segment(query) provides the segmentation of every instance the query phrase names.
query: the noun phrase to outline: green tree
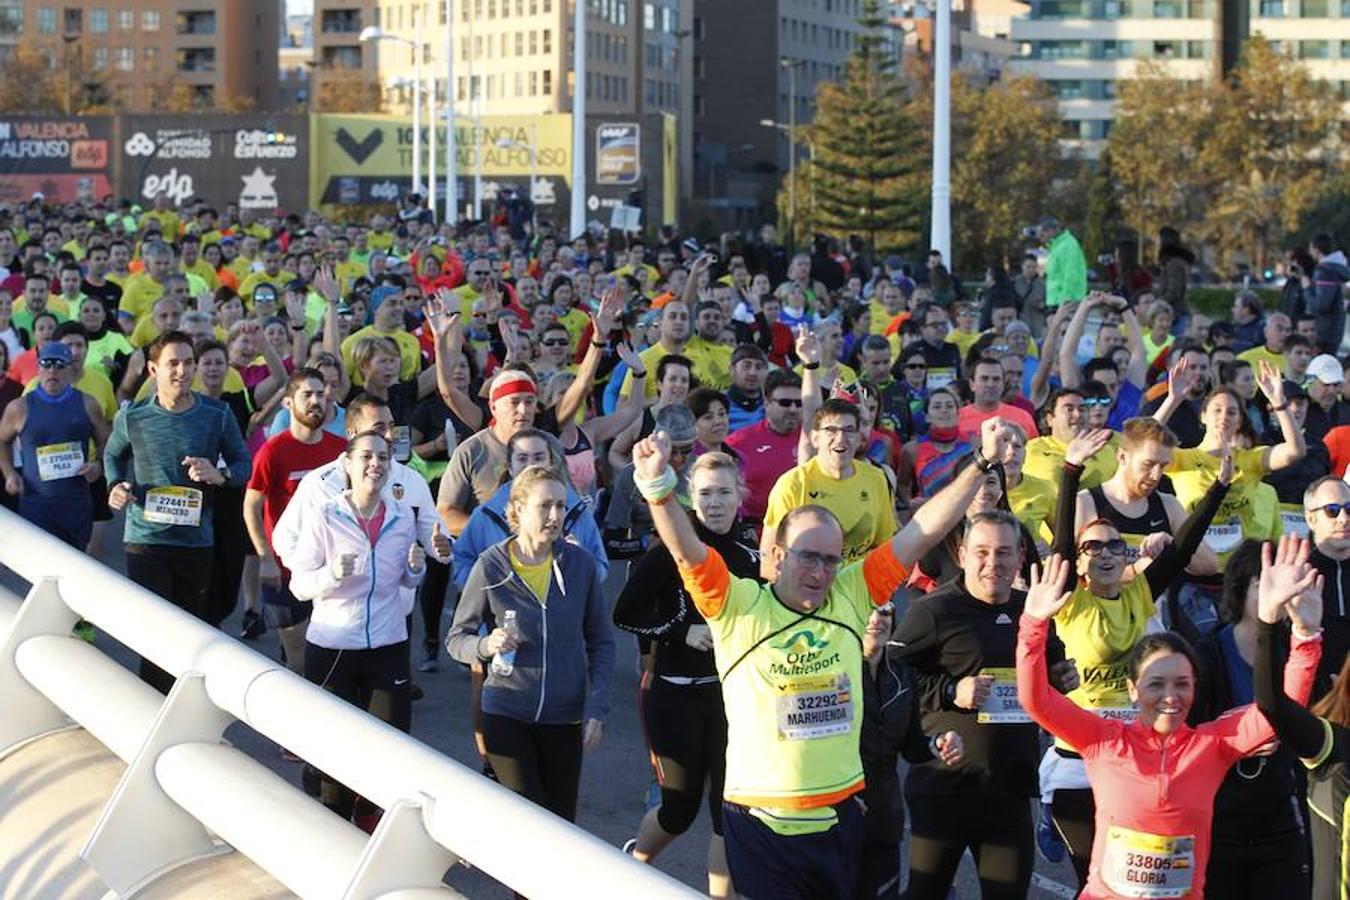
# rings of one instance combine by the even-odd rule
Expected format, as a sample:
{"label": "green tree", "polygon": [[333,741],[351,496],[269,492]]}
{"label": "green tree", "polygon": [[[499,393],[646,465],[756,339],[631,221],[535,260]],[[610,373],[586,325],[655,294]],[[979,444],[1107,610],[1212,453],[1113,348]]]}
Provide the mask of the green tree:
{"label": "green tree", "polygon": [[65,91],[63,83],[56,77],[60,70],[52,70],[47,54],[27,41],[15,45],[0,68],[0,108],[11,114],[57,114],[65,111]]}
{"label": "green tree", "polygon": [[858,21],[863,27],[841,83],[826,83],[818,90],[813,136],[812,186],[814,197],[813,226],[839,235],[860,234],[866,238],[874,255],[910,248],[920,240],[924,208],[927,161],[922,128],[916,127],[903,84],[882,45],[885,20],[878,0],[864,0]]}

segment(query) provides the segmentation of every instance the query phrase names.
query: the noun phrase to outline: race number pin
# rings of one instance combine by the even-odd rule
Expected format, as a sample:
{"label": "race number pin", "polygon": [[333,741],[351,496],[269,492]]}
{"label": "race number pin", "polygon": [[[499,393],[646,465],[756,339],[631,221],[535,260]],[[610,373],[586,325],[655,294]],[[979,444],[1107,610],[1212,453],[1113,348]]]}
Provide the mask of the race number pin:
{"label": "race number pin", "polygon": [[404,486],[400,483],[395,483],[392,488],[393,495],[396,500],[402,500],[404,495]]}

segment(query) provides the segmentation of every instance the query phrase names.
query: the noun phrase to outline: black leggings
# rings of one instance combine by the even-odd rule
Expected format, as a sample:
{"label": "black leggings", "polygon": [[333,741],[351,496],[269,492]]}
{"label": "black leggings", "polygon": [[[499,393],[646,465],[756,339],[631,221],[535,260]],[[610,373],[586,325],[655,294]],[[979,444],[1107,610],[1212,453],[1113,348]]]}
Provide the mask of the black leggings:
{"label": "black leggings", "polygon": [[697,816],[705,781],[709,784],[707,801],[714,834],[722,835],[722,797],[725,772],[727,726],[720,685],[715,682],[703,685],[679,685],[670,683],[659,676],[652,676],[648,690],[642,694],[643,716],[650,749],[656,761],[657,775],[661,788],[661,805],[658,812],[658,822],[664,831],[673,835],[683,834],[692,824]]}
{"label": "black leggings", "polygon": [[544,724],[523,722],[512,718],[483,713],[483,729],[488,757],[500,783],[568,821],[575,821],[582,761],[582,724]]}
{"label": "black leggings", "polygon": [[426,562],[427,571],[419,590],[418,598],[424,630],[424,645],[429,648],[439,648],[441,640],[440,628],[451,571],[450,565],[438,562],[428,555]]}
{"label": "black leggings", "polygon": [[1301,832],[1294,832],[1240,844],[1216,841],[1212,845],[1206,876],[1206,896],[1228,900],[1259,900],[1282,897],[1297,900],[1309,896],[1311,881],[1305,841]]}
{"label": "black leggings", "polygon": [[232,614],[237,604],[242,578],[245,556],[254,552],[246,530],[242,511],[243,489],[217,489],[213,504],[214,574],[207,601],[207,621],[216,627]]}
{"label": "black leggings", "polygon": [[[209,547],[190,547],[136,544],[127,546],[125,561],[127,578],[165,599],[199,619],[210,622],[209,594],[213,575],[213,550]],[[172,686],[174,677],[143,657],[139,667],[140,678],[166,695]]]}
{"label": "black leggings", "polygon": [[1095,803],[1093,791],[1089,788],[1055,790],[1051,807],[1052,819],[1056,829],[1068,849],[1080,888],[1086,887],[1095,832]]}
{"label": "black leggings", "polygon": [[[372,649],[334,650],[307,643],[305,650],[305,676],[310,681],[405,732],[410,732],[411,708],[408,641]],[[323,803],[343,818],[374,813],[379,808],[363,798],[358,801],[353,791],[335,781],[325,774],[321,774],[321,798]]]}
{"label": "black leggings", "polygon": [[911,818],[910,875],[907,900],[945,900],[965,850],[969,847],[977,867],[983,900],[1024,900],[1029,889],[1034,863],[1034,836],[1029,798],[987,784],[981,788],[965,788],[954,794],[908,796]]}

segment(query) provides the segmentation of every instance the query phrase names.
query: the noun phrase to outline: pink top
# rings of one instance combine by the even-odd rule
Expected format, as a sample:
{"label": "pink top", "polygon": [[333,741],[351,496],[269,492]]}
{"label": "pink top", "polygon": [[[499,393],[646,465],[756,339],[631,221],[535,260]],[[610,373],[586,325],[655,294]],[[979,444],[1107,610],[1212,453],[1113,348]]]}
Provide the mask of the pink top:
{"label": "pink top", "polygon": [[726,440],[726,444],[740,454],[748,492],[743,508],[745,516],[758,522],[763,520],[770,492],[780,476],[796,465],[797,447],[800,433],[798,429],[786,435],[777,433],[768,427],[767,421],[760,422],[735,431]]}

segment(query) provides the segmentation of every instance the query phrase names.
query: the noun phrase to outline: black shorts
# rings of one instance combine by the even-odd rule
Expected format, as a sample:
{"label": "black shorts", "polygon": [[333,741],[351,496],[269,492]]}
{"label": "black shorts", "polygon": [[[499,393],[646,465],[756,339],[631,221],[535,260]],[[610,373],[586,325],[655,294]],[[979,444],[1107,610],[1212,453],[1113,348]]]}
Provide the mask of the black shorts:
{"label": "black shorts", "polygon": [[94,522],[112,521],[113,515],[108,503],[109,486],[105,476],[101,474],[98,479],[90,484],[92,507],[92,517]]}
{"label": "black shorts", "polygon": [[269,627],[276,629],[292,627],[307,622],[311,616],[313,605],[311,601],[302,601],[296,598],[284,583],[279,589],[264,583],[261,587],[262,608],[264,620]]}

